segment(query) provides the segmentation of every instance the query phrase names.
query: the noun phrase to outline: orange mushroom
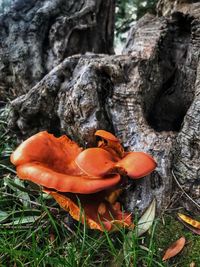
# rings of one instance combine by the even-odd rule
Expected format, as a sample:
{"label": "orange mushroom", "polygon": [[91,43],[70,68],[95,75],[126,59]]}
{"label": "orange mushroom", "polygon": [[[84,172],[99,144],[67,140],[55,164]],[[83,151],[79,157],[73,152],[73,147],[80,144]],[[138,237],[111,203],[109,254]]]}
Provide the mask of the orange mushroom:
{"label": "orange mushroom", "polygon": [[104,130],[98,130],[95,132],[95,136],[98,136],[106,140],[113,141],[111,142],[116,142],[120,143],[117,137],[116,137],[111,133]]}
{"label": "orange mushroom", "polygon": [[69,192],[86,194],[90,193],[94,193],[115,185],[120,181],[120,177],[118,174],[112,175],[109,174],[104,176],[104,179],[99,179],[102,177],[97,177],[85,175],[75,162],[75,158],[79,155],[82,150],[78,145],[65,136],[57,138],[46,132],[41,132],[31,137],[24,142],[15,150],[11,156],[11,161],[17,168],[17,173],[20,178],[25,180],[29,180],[45,187],[53,189],[62,192]]}
{"label": "orange mushroom", "polygon": [[[125,153],[118,139],[113,135],[103,130],[99,130],[94,134],[104,139],[99,143],[99,147],[83,150],[74,142],[65,136],[57,138],[46,132],[41,132],[31,137],[24,142],[15,150],[11,156],[11,161],[16,167],[18,176],[22,179],[34,182],[44,187],[48,192],[63,208],[67,209],[74,219],[80,220],[80,208],[78,205],[77,198],[79,199],[86,215],[86,222],[90,228],[102,230],[102,224],[106,230],[112,229],[114,224],[129,227],[132,225],[130,214],[122,213],[119,205],[115,205],[118,197],[121,192],[119,185],[123,179],[123,173],[131,178],[136,179],[144,176],[150,173],[157,166],[152,157],[143,152],[131,152]],[[53,189],[59,192],[52,191],[52,189]]]}
{"label": "orange mushroom", "polygon": [[76,176],[72,174],[64,174],[57,171],[52,170],[50,166],[46,166],[43,164],[36,162],[32,162],[34,163],[29,163],[21,165],[17,167],[17,173],[20,178],[25,180],[29,180],[38,184],[42,186],[62,192],[68,192],[86,194],[95,193],[104,190],[113,186],[117,184],[120,180],[120,174],[113,174],[105,176],[104,179],[99,179],[95,177],[89,176],[84,175]]}
{"label": "orange mushroom", "polygon": [[[155,161],[149,154],[142,152],[124,152],[123,148],[120,143],[118,139],[112,134],[103,130],[99,130],[94,134],[100,137],[104,140],[98,143],[99,148],[93,148],[87,149],[80,153],[77,157],[75,161],[82,171],[87,174],[96,176],[97,175],[101,176],[107,173],[117,173],[124,174],[128,176],[133,179],[137,179],[148,175],[155,169],[157,165]],[[104,142],[106,139],[107,143]]]}
{"label": "orange mushroom", "polygon": [[97,177],[101,177],[111,172],[115,165],[116,161],[112,154],[105,150],[101,148],[91,148],[87,149],[82,152],[76,157],[75,162],[82,171],[87,174],[93,176]]}
{"label": "orange mushroom", "polygon": [[102,148],[107,150],[111,153],[117,157],[121,157],[120,158],[124,156],[124,150],[118,139],[112,134],[111,133],[104,130],[98,130],[95,132],[95,136],[101,137],[103,139],[98,144],[99,147],[103,147]]}
{"label": "orange mushroom", "polygon": [[[130,213],[126,213],[121,211],[119,206],[110,204],[110,203],[103,199],[105,192],[87,195],[72,195],[67,194],[65,195],[55,192],[47,191],[59,204],[64,210],[68,211],[73,218],[78,221],[81,220],[82,223],[86,222],[90,229],[97,229],[101,231],[106,230],[108,231],[115,230],[116,226],[129,227],[133,227],[132,217]],[[82,212],[80,208],[79,201],[81,204]]]}
{"label": "orange mushroom", "polygon": [[121,168],[126,171],[128,177],[129,176],[130,178],[137,179],[146,176],[152,172],[156,167],[157,165],[155,161],[149,154],[142,152],[129,152],[128,154],[127,152],[123,159],[119,161],[115,166]]}

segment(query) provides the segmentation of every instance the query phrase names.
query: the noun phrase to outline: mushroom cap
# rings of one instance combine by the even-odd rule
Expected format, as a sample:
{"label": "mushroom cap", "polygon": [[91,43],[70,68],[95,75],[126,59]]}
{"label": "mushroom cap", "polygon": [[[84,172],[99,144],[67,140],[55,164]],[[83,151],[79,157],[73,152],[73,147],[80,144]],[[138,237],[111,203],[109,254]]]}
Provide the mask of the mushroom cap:
{"label": "mushroom cap", "polygon": [[116,164],[116,168],[117,167],[124,169],[127,174],[130,178],[137,179],[146,176],[152,172],[156,167],[157,165],[155,161],[149,154],[142,152],[129,152],[127,153],[126,153],[125,157]]}
{"label": "mushroom cap", "polygon": [[54,189],[61,192],[67,192],[87,194],[95,193],[111,187],[119,183],[120,179],[120,174],[112,174],[108,175],[101,179],[94,177],[90,177],[86,175],[76,176],[72,174],[65,174],[57,172],[53,170],[48,166],[46,166],[40,163],[35,162],[33,163],[29,163],[17,166],[17,175],[22,179],[31,181],[39,185],[49,188]]}
{"label": "mushroom cap", "polygon": [[[117,157],[122,158],[124,155],[124,150],[121,144],[120,143],[119,139],[109,132],[108,132],[104,130],[99,130],[95,132],[95,135],[100,137],[104,140],[98,143],[98,147],[100,147],[110,152]],[[106,139],[106,143],[105,141]]]}
{"label": "mushroom cap", "polygon": [[45,131],[36,134],[32,136],[22,143],[17,148],[11,155],[10,159],[12,163],[16,166],[32,162],[38,162],[43,163],[50,166],[53,170],[58,171],[63,173],[74,172],[80,173],[80,170],[78,170],[76,164],[75,166],[74,160],[77,156],[82,150],[76,143],[72,141],[66,136],[62,136],[58,138],[50,134]]}
{"label": "mushroom cap", "polygon": [[85,173],[90,176],[99,177],[101,177],[111,172],[115,164],[115,159],[112,154],[105,150],[101,148],[90,148],[83,151],[76,157],[75,162],[81,170]]}
{"label": "mushroom cap", "polygon": [[20,178],[25,180],[29,180],[45,187],[57,190],[61,192],[70,192],[86,194],[93,193],[112,187],[120,181],[120,174],[106,174],[105,177],[94,177],[94,175],[89,176],[82,172],[82,171],[77,165],[74,160],[79,155],[82,150],[78,145],[65,136],[57,138],[46,132],[41,132],[31,137],[24,142],[15,150],[11,156],[11,162],[17,166],[17,173]]}
{"label": "mushroom cap", "polygon": [[[126,213],[121,211],[119,205],[112,205],[106,201],[102,200],[102,192],[96,194],[90,195],[77,195],[71,194],[63,195],[56,192],[47,191],[59,204],[63,209],[67,210],[74,219],[78,221],[82,220],[82,223],[86,222],[86,223],[90,229],[96,229],[101,231],[108,230],[106,231],[115,230],[115,226],[122,227],[133,227],[132,219],[130,213]],[[81,211],[79,202],[81,203],[82,213]],[[102,211],[100,211],[100,207],[102,207]]]}
{"label": "mushroom cap", "polygon": [[106,140],[109,140],[115,142],[119,142],[118,138],[116,137],[111,133],[104,130],[98,130],[95,132],[95,136],[98,136]]}

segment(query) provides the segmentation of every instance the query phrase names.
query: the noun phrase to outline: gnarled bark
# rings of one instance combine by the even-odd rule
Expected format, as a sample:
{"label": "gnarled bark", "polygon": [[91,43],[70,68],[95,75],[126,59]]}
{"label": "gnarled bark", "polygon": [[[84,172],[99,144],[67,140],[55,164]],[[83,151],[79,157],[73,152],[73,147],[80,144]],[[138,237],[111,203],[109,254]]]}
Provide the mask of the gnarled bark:
{"label": "gnarled bark", "polygon": [[200,4],[198,0],[159,0],[157,4],[157,13],[161,16],[169,16],[175,12],[180,12],[185,14],[189,14],[195,17],[199,17],[200,15]]}
{"label": "gnarled bark", "polygon": [[44,0],[40,1],[36,0],[18,0],[13,2],[10,9],[7,13],[0,16],[0,99],[5,100],[7,96],[13,98],[27,92],[50,71],[67,57],[74,54],[90,51],[97,53],[104,53],[113,54],[113,48],[114,9],[114,0],[105,1],[99,0],[79,0],[75,1],[63,0]]}
{"label": "gnarled bark", "polygon": [[[157,200],[158,211],[169,204],[172,190],[172,177],[171,170],[174,169],[179,180],[183,187],[190,192],[189,187],[193,185],[193,192],[199,192],[199,151],[200,141],[199,137],[200,119],[199,112],[200,108],[199,93],[199,33],[200,23],[197,17],[181,13],[175,13],[172,18],[158,18],[148,15],[141,19],[131,32],[122,56],[111,56],[91,54],[73,56],[67,58],[49,73],[26,94],[18,98],[12,102],[12,114],[10,118],[10,126],[23,138],[44,129],[59,134],[66,134],[83,146],[92,146],[95,142],[93,134],[98,129],[104,129],[109,130],[116,134],[127,150],[141,150],[146,151],[153,155],[158,163],[158,167],[154,173],[138,181],[131,182],[123,197],[128,210],[133,210],[137,208],[142,212],[148,205],[154,196]],[[200,201],[198,194],[196,194],[197,202]]]}

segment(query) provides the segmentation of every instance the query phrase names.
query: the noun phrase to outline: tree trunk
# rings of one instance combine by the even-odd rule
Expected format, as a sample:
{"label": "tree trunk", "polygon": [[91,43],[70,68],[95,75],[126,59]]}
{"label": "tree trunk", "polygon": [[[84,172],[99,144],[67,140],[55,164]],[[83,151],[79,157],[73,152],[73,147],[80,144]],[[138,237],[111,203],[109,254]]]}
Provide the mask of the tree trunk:
{"label": "tree trunk", "polygon": [[[158,164],[156,171],[143,179],[131,182],[121,198],[128,210],[133,211],[136,207],[141,213],[148,206],[152,199],[156,197],[158,212],[169,205],[174,188],[172,170],[173,170],[181,187],[196,201],[196,209],[200,204],[199,190],[200,186],[199,178],[200,172],[199,156],[200,148],[200,69],[199,56],[200,22],[197,14],[191,14],[176,12],[170,17],[157,17],[150,15],[144,16],[131,31],[122,55],[116,56],[90,54],[73,56],[66,58],[50,72],[26,94],[15,99],[12,103],[12,113],[10,117],[10,127],[17,132],[19,137],[23,139],[41,130],[47,130],[56,134],[66,134],[84,147],[93,146],[95,142],[93,133],[98,129],[105,129],[113,132],[121,141],[127,150],[139,150],[146,151],[154,156]],[[184,201],[188,208],[192,202]]]}
{"label": "tree trunk", "polygon": [[8,97],[14,98],[27,92],[50,71],[67,57],[74,54],[88,52],[113,54],[113,48],[114,9],[114,0],[105,1],[101,0],[79,0],[75,1],[63,0],[44,0],[40,1],[34,0],[16,0],[12,5],[10,9],[7,13],[0,16],[0,97],[1,101]]}
{"label": "tree trunk", "polygon": [[200,5],[199,0],[159,0],[157,4],[157,13],[161,16],[169,16],[175,12],[180,12],[185,14],[189,14],[195,17],[199,17],[200,13]]}

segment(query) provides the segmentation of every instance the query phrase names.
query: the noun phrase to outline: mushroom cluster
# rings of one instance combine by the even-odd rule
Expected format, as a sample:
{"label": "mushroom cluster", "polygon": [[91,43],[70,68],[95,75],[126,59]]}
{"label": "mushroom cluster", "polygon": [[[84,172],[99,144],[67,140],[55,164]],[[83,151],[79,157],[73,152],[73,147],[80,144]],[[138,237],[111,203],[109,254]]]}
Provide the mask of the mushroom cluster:
{"label": "mushroom cluster", "polygon": [[109,231],[113,229],[116,225],[126,227],[133,227],[132,219],[130,213],[122,212],[120,204],[117,199],[122,190],[123,185],[127,180],[127,178],[136,179],[143,177],[151,173],[156,168],[156,163],[151,156],[143,152],[125,152],[118,139],[112,134],[103,130],[99,130],[94,134],[102,139],[98,143],[98,147],[90,148],[84,150],[66,136],[62,136],[58,138],[45,131],[37,133],[22,143],[11,155],[11,162],[16,166],[18,178],[31,181],[43,187],[43,190],[51,195],[59,204],[63,208],[68,211],[75,220],[85,221],[89,228],[103,231],[104,229]]}

